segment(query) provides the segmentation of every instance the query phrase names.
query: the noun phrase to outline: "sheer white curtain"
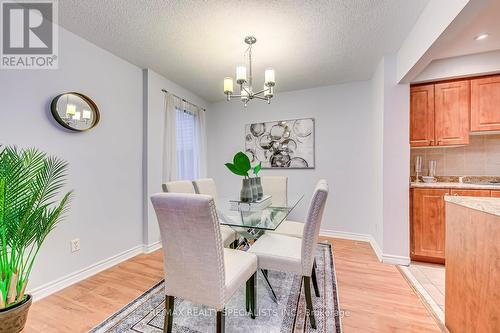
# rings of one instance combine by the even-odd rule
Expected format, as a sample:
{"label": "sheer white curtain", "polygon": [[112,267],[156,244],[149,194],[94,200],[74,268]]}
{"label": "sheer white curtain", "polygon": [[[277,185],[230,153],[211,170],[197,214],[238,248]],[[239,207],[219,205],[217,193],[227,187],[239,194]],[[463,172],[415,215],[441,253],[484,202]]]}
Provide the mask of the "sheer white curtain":
{"label": "sheer white curtain", "polygon": [[164,131],[163,154],[163,182],[168,182],[177,179],[177,162],[176,129],[176,110],[182,107],[183,101],[176,96],[166,92],[165,97],[165,118]]}
{"label": "sheer white curtain", "polygon": [[186,102],[171,94],[167,94],[165,106],[166,105],[164,146],[163,163],[163,181],[166,182],[174,180],[190,180],[198,178],[206,177],[206,146],[205,111],[196,106]]}
{"label": "sheer white curtain", "polygon": [[206,140],[207,142],[206,133],[206,125],[205,110],[191,104],[187,104],[186,110],[194,114],[194,136],[193,136],[195,144],[195,157],[194,164],[196,167],[197,173],[194,178],[205,178],[207,175],[206,168]]}

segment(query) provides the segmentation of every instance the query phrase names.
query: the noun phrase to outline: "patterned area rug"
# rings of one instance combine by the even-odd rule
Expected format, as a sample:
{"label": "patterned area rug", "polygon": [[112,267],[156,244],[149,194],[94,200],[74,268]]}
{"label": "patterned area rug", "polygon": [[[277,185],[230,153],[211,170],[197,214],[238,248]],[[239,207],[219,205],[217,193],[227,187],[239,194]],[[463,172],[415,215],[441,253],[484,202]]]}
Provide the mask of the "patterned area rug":
{"label": "patterned area rug", "polygon": [[[316,298],[312,290],[313,303],[317,325],[317,329],[312,329],[306,314],[302,277],[279,272],[269,271],[269,280],[275,291],[278,298],[278,305],[274,302],[259,271],[257,283],[257,319],[250,319],[245,310],[245,287],[240,288],[231,299],[226,307],[225,332],[285,333],[294,332],[312,332],[341,333],[341,314],[338,298],[335,270],[331,245],[320,243],[317,248],[316,258],[317,266],[317,278],[321,296]],[[163,331],[164,309],[164,281],[162,281],[89,332],[96,333],[159,333]],[[175,299],[174,323],[173,332],[192,333],[215,332],[215,310],[179,299]]]}

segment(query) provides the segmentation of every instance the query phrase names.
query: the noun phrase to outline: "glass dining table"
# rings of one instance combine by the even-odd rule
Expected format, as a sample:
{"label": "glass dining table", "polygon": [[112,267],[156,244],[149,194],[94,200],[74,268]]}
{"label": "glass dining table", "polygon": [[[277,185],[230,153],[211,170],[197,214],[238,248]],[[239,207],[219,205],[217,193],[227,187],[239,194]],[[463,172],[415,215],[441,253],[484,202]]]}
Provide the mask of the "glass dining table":
{"label": "glass dining table", "polygon": [[[298,195],[288,196],[286,204],[282,203],[276,204],[272,203],[271,197],[271,205],[260,208],[254,208],[250,211],[235,209],[234,204],[237,200],[226,198],[219,199],[217,203],[217,211],[219,218],[220,224],[232,227],[240,236],[238,241],[236,247],[245,250],[251,246],[251,242],[257,239],[267,231],[273,231],[277,229],[281,223],[285,221],[290,214],[297,206],[304,196],[303,194]],[[277,297],[269,281],[266,270],[261,270],[266,286],[270,292],[272,298],[277,304]]]}
{"label": "glass dining table", "polygon": [[[217,205],[217,209],[221,225],[227,225],[236,229],[239,231],[242,229],[251,230],[254,235],[260,235],[266,231],[273,231],[277,229],[280,224],[284,221],[296,207],[303,198],[303,194],[288,197],[286,204],[280,203],[275,205],[270,197],[271,203],[269,206],[259,209],[258,207],[248,211],[234,209],[232,203],[237,202],[237,200],[225,198],[218,200]],[[256,239],[254,236],[249,239]]]}

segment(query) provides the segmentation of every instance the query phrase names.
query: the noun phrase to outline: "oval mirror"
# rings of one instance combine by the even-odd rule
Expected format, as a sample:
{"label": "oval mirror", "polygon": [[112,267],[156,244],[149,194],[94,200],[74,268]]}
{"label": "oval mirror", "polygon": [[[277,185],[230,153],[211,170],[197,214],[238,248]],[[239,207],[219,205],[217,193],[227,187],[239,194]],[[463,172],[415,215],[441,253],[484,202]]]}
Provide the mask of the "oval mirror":
{"label": "oval mirror", "polygon": [[68,129],[75,131],[86,131],[96,126],[99,121],[100,117],[99,111],[96,104],[88,97],[82,94],[74,92],[69,92],[57,96],[52,100],[51,109],[52,114],[59,124]]}

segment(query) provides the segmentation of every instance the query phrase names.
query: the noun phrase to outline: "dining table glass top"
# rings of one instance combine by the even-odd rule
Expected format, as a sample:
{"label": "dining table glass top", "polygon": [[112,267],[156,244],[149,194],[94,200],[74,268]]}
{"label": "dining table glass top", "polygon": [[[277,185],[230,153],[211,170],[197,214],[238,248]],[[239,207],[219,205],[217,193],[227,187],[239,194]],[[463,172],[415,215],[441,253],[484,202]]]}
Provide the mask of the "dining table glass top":
{"label": "dining table glass top", "polygon": [[296,207],[298,203],[302,200],[304,194],[289,196],[286,204],[277,204],[271,203],[271,205],[264,208],[250,211],[245,211],[233,210],[230,203],[235,200],[227,198],[222,198],[217,201],[217,210],[219,217],[220,224],[225,225],[250,229],[274,231],[289,215]]}

